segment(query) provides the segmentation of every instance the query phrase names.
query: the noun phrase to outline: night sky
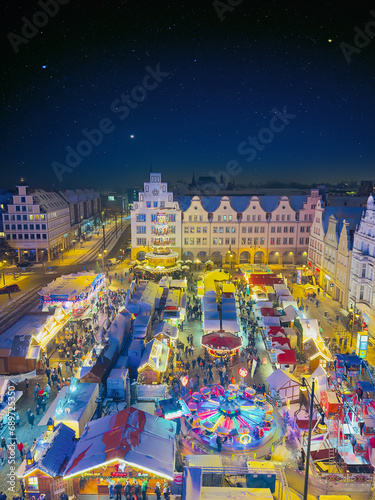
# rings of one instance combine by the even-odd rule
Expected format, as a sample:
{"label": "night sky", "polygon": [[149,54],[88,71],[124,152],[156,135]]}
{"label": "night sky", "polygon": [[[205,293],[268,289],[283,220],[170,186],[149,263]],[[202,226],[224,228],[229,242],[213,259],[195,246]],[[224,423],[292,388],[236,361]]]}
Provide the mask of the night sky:
{"label": "night sky", "polygon": [[[27,38],[22,38],[23,16],[32,21],[34,13],[43,11],[36,0],[13,0],[2,6],[2,110],[0,124],[2,144],[0,151],[1,187],[13,187],[23,176],[29,185],[56,189],[86,187],[119,190],[144,183],[150,169],[161,171],[166,181],[190,180],[192,175],[216,175],[228,170],[236,185],[272,181],[311,183],[334,182],[349,179],[374,179],[375,127],[375,39],[367,38],[354,40],[356,27],[363,31],[370,20],[369,30],[375,34],[375,5],[370,2],[311,2],[241,0],[205,1],[181,0],[91,1],[64,0],[54,18],[38,15],[34,24],[47,22],[34,35],[30,24]],[[86,154],[89,146],[91,153],[74,160],[78,165],[66,163],[67,147],[77,151],[77,144],[88,138],[81,131],[97,129],[100,124],[105,131],[101,141],[92,136],[97,145],[86,142],[81,151]],[[158,71],[160,76],[146,78],[148,90],[140,88],[146,77]],[[60,181],[54,170],[53,162],[59,163]],[[254,137],[258,148],[249,145],[249,136]],[[239,4],[218,13],[228,3]],[[274,123],[278,131],[269,133],[270,123]],[[342,42],[347,43],[347,57],[343,54]],[[284,111],[284,122],[274,117]]]}

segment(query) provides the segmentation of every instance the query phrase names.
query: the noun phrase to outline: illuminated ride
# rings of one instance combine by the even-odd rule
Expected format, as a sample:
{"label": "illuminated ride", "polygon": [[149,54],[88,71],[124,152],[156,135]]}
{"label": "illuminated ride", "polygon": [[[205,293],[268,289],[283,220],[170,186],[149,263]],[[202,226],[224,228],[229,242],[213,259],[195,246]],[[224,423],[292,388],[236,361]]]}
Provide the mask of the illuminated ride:
{"label": "illuminated ride", "polygon": [[272,436],[276,428],[276,423],[273,416],[273,408],[266,400],[265,396],[256,392],[253,388],[242,389],[237,385],[231,384],[226,391],[221,385],[204,387],[198,392],[192,393],[186,400],[190,413],[185,418],[191,432],[198,440],[211,447],[217,448],[217,435],[221,438],[223,451],[240,451],[254,449],[268,441]]}

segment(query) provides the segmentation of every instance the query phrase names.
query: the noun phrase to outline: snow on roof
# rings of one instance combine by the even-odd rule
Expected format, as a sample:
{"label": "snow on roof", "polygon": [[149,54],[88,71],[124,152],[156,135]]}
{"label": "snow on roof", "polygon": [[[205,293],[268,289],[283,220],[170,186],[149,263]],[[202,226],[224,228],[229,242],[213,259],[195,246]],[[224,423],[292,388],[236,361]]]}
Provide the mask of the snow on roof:
{"label": "snow on roof", "polygon": [[110,461],[116,461],[128,463],[138,468],[152,472],[168,479],[173,479],[175,460],[175,442],[176,424],[170,421],[131,407],[114,414],[106,416],[88,423],[64,472],[65,478],[76,475],[100,466]]}
{"label": "snow on roof", "polygon": [[291,374],[281,369],[277,369],[272,373],[266,379],[270,386],[277,390],[278,390],[283,387],[286,383],[290,381],[290,380],[300,385],[301,383],[298,379]]}
{"label": "snow on roof", "polygon": [[54,295],[63,296],[77,296],[82,293],[86,293],[90,290],[94,283],[100,275],[93,272],[80,272],[59,277],[43,288],[38,292],[41,297]]}

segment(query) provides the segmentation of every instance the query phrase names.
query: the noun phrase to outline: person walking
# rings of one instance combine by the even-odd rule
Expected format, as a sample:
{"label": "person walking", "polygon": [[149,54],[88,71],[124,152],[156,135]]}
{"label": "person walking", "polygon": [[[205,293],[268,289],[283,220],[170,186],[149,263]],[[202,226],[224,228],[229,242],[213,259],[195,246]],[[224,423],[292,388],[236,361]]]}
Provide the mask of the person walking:
{"label": "person walking", "polygon": [[141,500],[140,499],[141,488],[139,482],[136,480],[134,483],[134,493],[137,499],[137,500]]}
{"label": "person walking", "polygon": [[142,496],[142,500],[147,500],[147,495],[148,483],[147,479],[143,479],[145,480],[142,483],[141,490]]}
{"label": "person walking", "polygon": [[161,493],[160,484],[158,481],[156,484],[155,490],[156,500],[161,500]]}
{"label": "person walking", "polygon": [[164,500],[169,500],[170,498],[170,488],[168,483],[166,482],[165,481],[163,488]]}
{"label": "person walking", "polygon": [[20,454],[20,458],[22,459],[23,455],[23,448],[24,446],[22,442],[20,442],[17,444],[17,448]]}
{"label": "person walking", "polygon": [[0,460],[2,465],[4,465],[5,457],[5,451],[3,447],[0,447]]}
{"label": "person walking", "polygon": [[114,487],[116,495],[116,500],[121,500],[122,483],[118,481],[117,482]]}
{"label": "person walking", "polygon": [[110,479],[109,482],[108,486],[109,494],[109,499],[113,499],[115,495],[114,496],[115,488],[114,490],[115,483],[113,479]]}
{"label": "person walking", "polygon": [[30,414],[28,416],[28,421],[31,427],[32,428],[33,428],[35,417],[33,413],[31,411]]}

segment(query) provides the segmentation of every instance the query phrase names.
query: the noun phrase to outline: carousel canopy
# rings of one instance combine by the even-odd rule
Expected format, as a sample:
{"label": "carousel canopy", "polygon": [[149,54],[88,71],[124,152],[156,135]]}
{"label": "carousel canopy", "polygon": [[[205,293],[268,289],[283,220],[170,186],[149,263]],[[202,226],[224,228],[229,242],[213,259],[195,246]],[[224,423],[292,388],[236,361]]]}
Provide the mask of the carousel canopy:
{"label": "carousel canopy", "polygon": [[202,345],[209,349],[230,351],[241,347],[242,343],[241,338],[228,332],[212,332],[202,337]]}
{"label": "carousel canopy", "polygon": [[88,423],[64,472],[65,478],[103,466],[111,461],[123,461],[135,467],[146,471],[150,471],[169,479],[173,478],[175,462],[175,442],[176,424],[172,422],[155,416],[137,409],[130,407],[115,414],[106,416]]}

